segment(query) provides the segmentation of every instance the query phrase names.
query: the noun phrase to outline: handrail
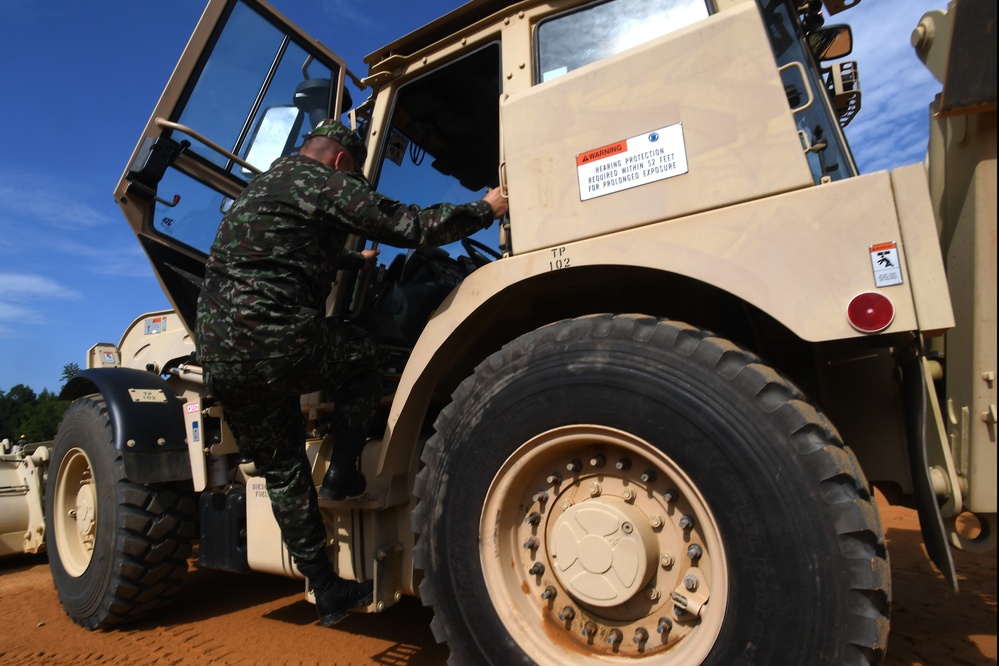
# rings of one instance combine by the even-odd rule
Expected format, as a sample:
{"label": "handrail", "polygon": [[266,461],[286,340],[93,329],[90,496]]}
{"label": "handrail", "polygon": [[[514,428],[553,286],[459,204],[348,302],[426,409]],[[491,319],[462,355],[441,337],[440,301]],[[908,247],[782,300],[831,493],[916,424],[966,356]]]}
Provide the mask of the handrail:
{"label": "handrail", "polygon": [[262,170],[254,166],[213,142],[194,130],[186,126],[159,117],[155,117],[154,122],[158,127],[175,130],[187,135],[195,139],[225,157],[239,164],[256,175],[262,174]]}
{"label": "handrail", "polygon": [[799,61],[793,61],[777,68],[780,74],[792,67],[796,67],[799,71],[807,97],[807,102],[800,106],[791,109],[792,114],[796,114],[806,110],[811,106],[814,101],[814,95],[804,65]]}

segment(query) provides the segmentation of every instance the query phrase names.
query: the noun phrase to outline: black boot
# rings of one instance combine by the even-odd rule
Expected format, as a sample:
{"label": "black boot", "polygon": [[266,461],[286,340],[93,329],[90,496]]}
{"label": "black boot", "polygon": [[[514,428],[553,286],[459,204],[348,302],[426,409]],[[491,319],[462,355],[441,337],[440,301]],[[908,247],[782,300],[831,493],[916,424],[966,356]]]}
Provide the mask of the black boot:
{"label": "black boot", "polygon": [[331,458],[331,464],[324,478],[319,495],[323,499],[340,500],[361,495],[366,487],[366,478],[358,469],[359,458],[366,440],[364,432],[354,432],[344,429],[337,432]]}
{"label": "black boot", "polygon": [[356,469],[356,462],[344,468],[331,464],[325,476],[319,494],[321,498],[340,501],[349,497],[354,497],[362,494],[366,487],[366,477]]}
{"label": "black boot", "polygon": [[373,598],[373,585],[372,581],[360,582],[344,580],[335,574],[324,552],[311,561],[295,560],[300,572],[306,576],[315,596],[319,622],[324,628],[343,620],[349,609],[370,604]]}

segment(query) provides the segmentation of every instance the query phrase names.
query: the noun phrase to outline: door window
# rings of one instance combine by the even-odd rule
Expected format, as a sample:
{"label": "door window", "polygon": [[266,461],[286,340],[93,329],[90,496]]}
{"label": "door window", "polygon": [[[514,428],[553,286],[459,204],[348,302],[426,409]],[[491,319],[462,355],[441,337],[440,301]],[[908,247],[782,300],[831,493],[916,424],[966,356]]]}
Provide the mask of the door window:
{"label": "door window", "polygon": [[708,16],[705,0],[613,0],[589,6],[543,21],[537,28],[538,57],[539,61],[537,83],[555,78],[583,66],[647,42],[691,24]]}

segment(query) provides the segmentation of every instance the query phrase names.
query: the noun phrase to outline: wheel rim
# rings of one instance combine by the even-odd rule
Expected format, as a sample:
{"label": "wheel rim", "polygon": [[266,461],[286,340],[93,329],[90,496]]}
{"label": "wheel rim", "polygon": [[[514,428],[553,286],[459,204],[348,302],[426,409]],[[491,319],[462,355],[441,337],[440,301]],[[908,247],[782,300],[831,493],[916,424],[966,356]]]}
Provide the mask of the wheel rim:
{"label": "wheel rim", "polygon": [[547,431],[522,444],[504,463],[489,486],[480,522],[481,562],[487,589],[502,622],[516,643],[537,663],[556,663],[569,652],[577,664],[655,657],[658,663],[700,663],[714,645],[723,623],[728,597],[728,571],[718,527],[705,500],[683,470],[650,443],[624,432],[603,426],[577,425]]}
{"label": "wheel rim", "polygon": [[56,482],[53,516],[55,535],[60,560],[67,573],[76,578],[87,570],[92,558],[97,528],[97,499],[90,460],[81,449],[75,448],[68,451],[60,466]]}

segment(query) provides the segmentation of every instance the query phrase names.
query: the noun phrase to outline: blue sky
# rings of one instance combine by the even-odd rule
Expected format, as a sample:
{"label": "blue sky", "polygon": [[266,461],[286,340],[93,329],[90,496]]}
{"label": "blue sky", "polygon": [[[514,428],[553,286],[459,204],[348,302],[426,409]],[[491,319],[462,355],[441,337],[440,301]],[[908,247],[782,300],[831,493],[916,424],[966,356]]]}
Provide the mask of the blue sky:
{"label": "blue sky", "polygon": [[[0,0],[0,90],[5,91],[0,107],[0,391],[22,383],[36,390],[59,391],[64,364],[85,365],[86,351],[97,342],[117,343],[127,326],[140,314],[169,307],[141,250],[111,195],[154,105],[204,7],[204,0],[103,0],[96,2]],[[846,132],[862,172],[869,172],[922,160],[927,138],[926,107],[938,87],[909,47],[909,34],[924,12],[945,6],[944,0],[863,0],[856,8],[828,19],[827,23],[849,22],[852,26],[863,94],[863,109]],[[362,3],[343,0],[273,0],[273,6],[342,56],[357,75],[364,75],[363,56],[460,5],[459,0],[368,0]]]}

